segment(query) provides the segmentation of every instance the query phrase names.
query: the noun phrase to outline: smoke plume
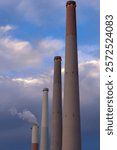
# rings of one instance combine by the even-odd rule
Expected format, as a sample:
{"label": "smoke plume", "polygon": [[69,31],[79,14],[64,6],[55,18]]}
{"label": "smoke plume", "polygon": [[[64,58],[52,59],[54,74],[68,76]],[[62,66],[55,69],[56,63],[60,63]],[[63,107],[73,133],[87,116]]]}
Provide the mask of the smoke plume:
{"label": "smoke plume", "polygon": [[32,124],[38,124],[37,119],[34,114],[31,114],[33,113],[28,110],[23,110],[23,112],[19,112],[15,109],[17,108],[13,108],[11,109],[10,110],[10,111],[13,116],[17,116],[21,119],[27,121]]}

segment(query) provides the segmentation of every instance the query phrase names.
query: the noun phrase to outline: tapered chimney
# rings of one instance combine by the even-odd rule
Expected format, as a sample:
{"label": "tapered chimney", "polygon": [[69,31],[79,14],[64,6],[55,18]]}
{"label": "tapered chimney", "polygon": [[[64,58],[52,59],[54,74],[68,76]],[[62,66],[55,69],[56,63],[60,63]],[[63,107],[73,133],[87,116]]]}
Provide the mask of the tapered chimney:
{"label": "tapered chimney", "polygon": [[67,1],[66,6],[66,41],[65,60],[65,68],[64,87],[64,106],[63,125],[63,133],[62,146],[62,150],[81,150],[81,142],[80,123],[80,108],[79,89],[78,68],[77,49],[77,40],[76,21],[76,2],[74,1]]}
{"label": "tapered chimney", "polygon": [[61,84],[61,58],[60,56],[56,56],[54,59],[54,74],[53,89],[53,101],[52,105],[53,103],[52,112],[52,126],[51,131],[52,129],[51,138],[51,150],[61,150],[62,148],[62,99]]}
{"label": "tapered chimney", "polygon": [[48,90],[49,92],[48,88],[44,88],[43,91],[42,107],[42,114],[41,127],[41,131],[40,146],[40,150],[48,150]]}
{"label": "tapered chimney", "polygon": [[38,131],[39,133],[38,129],[38,125],[37,124],[33,124],[32,127],[32,150],[38,150],[38,142],[39,144],[38,137]]}

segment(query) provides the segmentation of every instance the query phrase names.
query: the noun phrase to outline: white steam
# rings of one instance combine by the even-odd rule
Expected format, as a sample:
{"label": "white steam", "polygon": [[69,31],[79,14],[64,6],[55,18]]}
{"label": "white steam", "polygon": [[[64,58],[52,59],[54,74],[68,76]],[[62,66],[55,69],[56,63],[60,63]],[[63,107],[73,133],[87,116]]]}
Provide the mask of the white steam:
{"label": "white steam", "polygon": [[28,110],[23,110],[23,112],[19,112],[15,109],[17,108],[13,108],[11,109],[10,110],[11,114],[14,116],[18,116],[19,118],[29,122],[29,123],[34,124],[38,124],[37,119],[34,114],[31,114],[33,113]]}

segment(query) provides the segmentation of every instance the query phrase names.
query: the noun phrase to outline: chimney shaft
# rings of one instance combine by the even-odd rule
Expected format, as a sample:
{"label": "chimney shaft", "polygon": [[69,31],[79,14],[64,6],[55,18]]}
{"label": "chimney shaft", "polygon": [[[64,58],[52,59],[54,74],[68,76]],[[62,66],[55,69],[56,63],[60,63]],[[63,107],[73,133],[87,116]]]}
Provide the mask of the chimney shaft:
{"label": "chimney shaft", "polygon": [[38,150],[38,125],[37,124],[33,124],[32,129],[32,150]]}
{"label": "chimney shaft", "polygon": [[43,94],[42,107],[42,114],[41,127],[41,131],[40,146],[40,150],[47,150],[48,148],[48,88],[44,88],[43,90]]}
{"label": "chimney shaft", "polygon": [[76,2],[74,1],[67,1],[66,6],[66,41],[65,60],[65,68],[64,87],[64,106],[63,125],[63,133],[62,146],[62,150],[81,150],[81,142],[80,123],[80,108],[79,89],[78,70],[77,50],[77,40],[76,21]]}
{"label": "chimney shaft", "polygon": [[60,56],[56,56],[54,59],[54,74],[53,89],[53,101],[52,116],[52,126],[51,131],[52,129],[51,140],[51,150],[61,150],[62,146],[62,100],[61,85],[61,58]]}

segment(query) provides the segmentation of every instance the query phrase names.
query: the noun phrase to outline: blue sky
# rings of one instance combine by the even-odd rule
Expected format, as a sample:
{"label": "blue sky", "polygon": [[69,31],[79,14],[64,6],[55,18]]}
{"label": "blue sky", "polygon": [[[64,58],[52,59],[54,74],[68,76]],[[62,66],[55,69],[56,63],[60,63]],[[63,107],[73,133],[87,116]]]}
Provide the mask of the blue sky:
{"label": "blue sky", "polygon": [[[40,125],[41,117],[41,111],[42,89],[47,86],[50,89],[49,94],[49,131],[51,128],[51,113],[52,93],[53,71],[53,59],[55,55],[62,55],[62,76],[64,76],[65,31],[66,11],[65,5],[66,1],[48,0],[50,1],[44,0],[0,0],[0,64],[0,134],[0,149],[8,150],[13,149],[21,150],[30,149],[31,143],[31,133],[30,129],[31,125],[17,116],[13,116],[9,110],[15,108],[18,112],[22,112],[24,110],[29,110],[36,116]],[[81,114],[82,136],[82,150],[99,150],[99,46],[100,34],[99,23],[100,17],[99,0],[79,0],[77,3],[77,22],[78,44],[78,51],[80,83],[80,94]]]}

